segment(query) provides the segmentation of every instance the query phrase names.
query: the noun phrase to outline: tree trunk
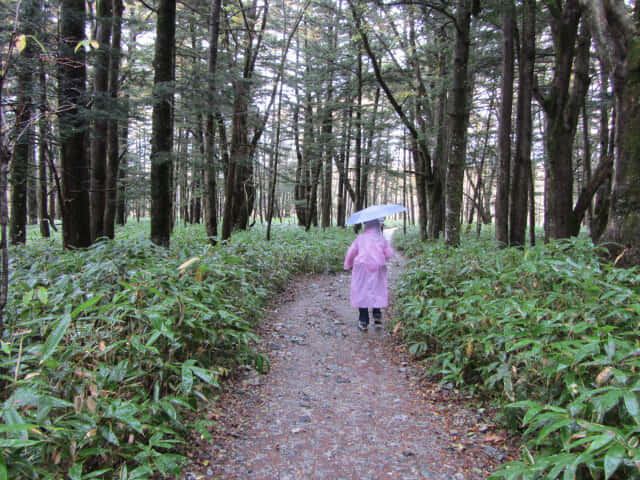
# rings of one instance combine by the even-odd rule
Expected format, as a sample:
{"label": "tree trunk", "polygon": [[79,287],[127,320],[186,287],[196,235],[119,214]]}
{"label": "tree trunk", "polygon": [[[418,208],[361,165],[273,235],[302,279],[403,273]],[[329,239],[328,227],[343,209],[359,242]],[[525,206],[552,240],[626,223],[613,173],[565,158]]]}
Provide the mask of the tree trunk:
{"label": "tree trunk", "polygon": [[[215,156],[215,111],[207,113],[205,136],[205,173],[204,177],[205,187],[205,226],[210,245],[215,245],[217,241],[218,230],[217,199],[217,172]],[[216,80],[218,45],[220,18],[222,0],[212,0],[209,18],[209,27],[208,78],[207,85],[208,89],[207,94],[210,108],[214,108],[216,100]]]}
{"label": "tree trunk", "polygon": [[[222,230],[222,240],[227,240],[235,229],[248,229],[249,219],[254,207],[256,192],[253,159],[255,142],[249,142],[249,107],[251,99],[251,87],[256,58],[259,52],[261,41],[265,28],[268,10],[268,2],[265,2],[260,31],[255,31],[252,26],[245,31],[244,59],[242,77],[234,80],[234,97],[232,119],[232,134],[228,170],[225,191],[225,201]],[[257,24],[258,18],[258,8],[255,2],[251,7],[242,12],[247,25]]]}
{"label": "tree trunk", "polygon": [[[10,243],[13,245],[26,243],[28,181],[30,156],[34,139],[31,125],[33,110],[33,59],[35,52],[35,47],[32,40],[28,39],[26,46],[22,51],[16,64],[18,80],[17,85],[17,101],[13,136],[15,144],[11,168],[10,182],[11,186],[10,193],[11,214],[9,227]],[[35,16],[34,2],[27,0],[21,4],[21,16],[24,20],[19,30],[26,35],[32,35],[34,30],[31,21]]]}
{"label": "tree trunk", "polygon": [[548,165],[546,218],[549,222],[548,231],[550,238],[568,238],[574,229],[575,219],[573,215],[573,147],[578,117],[588,85],[588,49],[590,41],[587,28],[585,24],[578,39],[578,31],[582,11],[578,0],[567,0],[562,9],[554,5],[549,6],[552,17],[551,26],[555,53],[553,78],[548,95],[543,98],[539,95],[546,117],[545,140]]}
{"label": "tree trunk", "polygon": [[452,247],[458,246],[460,241],[460,220],[467,137],[466,132],[469,118],[468,107],[469,90],[468,81],[468,69],[470,34],[471,13],[471,0],[458,0],[456,18],[456,40],[454,66],[452,112],[452,136],[451,155],[447,172],[445,204],[445,244]]}
{"label": "tree trunk", "polygon": [[529,194],[528,184],[531,173],[532,117],[532,96],[535,59],[535,26],[536,4],[535,0],[525,0],[522,24],[522,43],[519,59],[519,89],[517,109],[517,133],[513,172],[513,178],[511,184],[511,199],[509,211],[510,224],[509,233],[509,244],[513,246],[520,246],[525,245],[527,217],[527,202]]}
{"label": "tree trunk", "polygon": [[[591,238],[596,244],[607,227],[610,204],[610,199],[612,184],[612,174],[599,188],[596,193],[591,224]],[[611,160],[614,158],[613,149],[614,142],[610,140],[609,123],[610,114],[609,116],[610,105],[602,101],[600,109],[599,156],[599,163],[603,164],[609,156]],[[601,74],[600,78],[601,92],[605,93],[608,89],[609,82],[608,75],[605,68],[601,66]],[[615,119],[615,114],[610,116]]]}
{"label": "tree trunk", "polygon": [[105,209],[107,139],[109,126],[107,98],[109,94],[109,66],[111,31],[111,0],[98,0],[96,6],[96,40],[99,45],[95,56],[94,75],[93,110],[96,117],[93,122],[94,126],[91,141],[91,190],[90,194],[91,216],[91,231],[92,241],[105,235],[104,215]]}
{"label": "tree trunk", "polygon": [[84,49],[76,47],[85,37],[85,0],[62,0],[61,5],[59,26],[60,32],[60,41],[59,48],[61,60],[58,64],[59,105],[61,110],[58,116],[60,139],[63,196],[61,200],[63,220],[63,248],[79,248],[88,247],[91,243],[89,197],[90,177],[86,146],[87,133],[83,108],[86,92],[86,66]]}
{"label": "tree trunk", "polygon": [[508,245],[509,237],[509,200],[511,176],[511,141],[514,75],[514,43],[516,26],[515,15],[515,6],[513,0],[507,0],[503,8],[503,40],[502,73],[501,102],[498,136],[498,178],[496,188],[495,211],[495,239],[502,247]]}
{"label": "tree trunk", "polygon": [[230,238],[232,232],[238,228],[246,228],[247,217],[244,211],[247,207],[248,182],[252,173],[252,166],[249,152],[248,129],[248,121],[249,89],[248,80],[243,78],[235,81],[232,127],[231,148],[226,182],[224,211],[222,229],[222,241]]}
{"label": "tree trunk", "polygon": [[[349,164],[349,154],[351,123],[351,109],[349,105],[343,112],[343,119],[342,140],[339,153],[336,158],[336,167],[338,171],[339,178],[338,189],[337,214],[337,226],[345,227],[346,215],[346,207],[348,194],[352,196],[352,201],[355,197],[355,192],[351,186],[348,176]],[[346,104],[350,105],[349,100]]]}
{"label": "tree trunk", "polygon": [[322,125],[321,143],[323,147],[324,159],[324,176],[322,200],[322,227],[327,228],[331,226],[332,199],[333,158],[334,156],[333,123],[333,113],[334,107],[333,90],[333,86],[335,71],[334,60],[336,53],[337,35],[334,31],[334,24],[330,23],[328,35],[328,39],[330,52],[330,58],[328,65],[327,93],[325,107],[325,114]]}
{"label": "tree trunk", "polygon": [[611,76],[617,112],[615,145],[616,153],[609,220],[600,242],[607,245],[611,254],[616,257],[616,264],[626,266],[640,264],[640,141],[640,77],[638,73],[638,64],[640,60],[640,39],[637,32],[640,27],[640,10],[637,1],[633,17],[627,14],[625,7],[621,3],[610,0],[594,0],[589,4],[595,21],[596,39],[599,55]]}
{"label": "tree trunk", "polygon": [[[112,240],[115,235],[115,223],[118,204],[118,183],[120,167],[120,153],[119,149],[120,139],[119,135],[120,129],[118,120],[112,118],[108,121],[107,140],[107,161],[106,166],[105,189],[104,235]],[[110,110],[113,111],[118,103],[120,76],[121,49],[122,15],[124,9],[123,0],[112,0],[113,21],[112,26],[111,51],[109,57],[109,84]]]}
{"label": "tree trunk", "polygon": [[[445,205],[444,188],[448,163],[449,129],[447,120],[449,89],[443,86],[438,98],[438,103],[436,113],[436,118],[434,123],[437,127],[435,151],[432,162],[433,167],[428,164],[432,161],[427,157],[423,161],[422,171],[429,173],[424,179],[425,185],[420,185],[417,191],[418,197],[428,195],[426,218],[420,220],[427,224],[426,238],[437,239],[444,230],[445,216]],[[447,69],[448,62],[445,53],[440,53],[439,58],[438,75],[443,78],[448,74]],[[426,143],[423,148],[427,149]]]}
{"label": "tree trunk", "polygon": [[42,237],[46,238],[50,237],[50,218],[48,208],[48,198],[47,145],[49,133],[49,123],[46,117],[47,93],[47,80],[43,62],[39,62],[40,103],[40,118],[38,122],[38,199],[40,230]]}
{"label": "tree trunk", "polygon": [[[355,191],[356,195],[355,199],[354,210],[358,211],[364,208],[363,182],[367,180],[363,180],[362,155],[362,130],[363,126],[362,113],[362,83],[363,67],[362,56],[360,52],[360,47],[357,51],[356,76],[356,89],[355,122],[354,155],[354,171]],[[356,231],[360,226],[356,225]]]}
{"label": "tree trunk", "polygon": [[126,113],[123,117],[126,119],[122,126],[120,138],[120,142],[123,146],[123,150],[120,157],[118,176],[118,183],[116,223],[121,226],[125,225],[128,214],[128,208],[127,187],[129,166],[128,157],[128,138],[129,134],[128,115],[129,109],[128,96],[125,95],[123,109]]}
{"label": "tree trunk", "polygon": [[175,25],[176,3],[171,0],[160,0],[158,6],[158,13],[154,63],[155,67],[154,84],[154,94],[156,98],[153,108],[152,123],[151,162],[151,241],[158,246],[169,247],[172,228],[173,194],[172,180],[173,116],[172,108],[173,98],[173,86],[175,65],[174,61],[175,45]]}
{"label": "tree trunk", "polygon": [[[32,124],[29,128],[30,134],[32,140],[29,144],[29,157],[28,170],[30,173],[27,177],[27,211],[28,225],[34,225],[38,224],[38,165],[36,155],[36,143],[35,120],[32,120]],[[32,117],[35,113],[35,109],[32,105]],[[36,77],[34,74],[34,80]]]}

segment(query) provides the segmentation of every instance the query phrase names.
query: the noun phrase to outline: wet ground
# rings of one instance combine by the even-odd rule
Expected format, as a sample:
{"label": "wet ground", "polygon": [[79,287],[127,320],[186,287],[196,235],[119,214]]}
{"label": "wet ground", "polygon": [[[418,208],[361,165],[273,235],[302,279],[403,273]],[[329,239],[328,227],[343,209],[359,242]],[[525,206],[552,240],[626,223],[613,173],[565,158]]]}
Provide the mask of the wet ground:
{"label": "wet ground", "polygon": [[[492,421],[493,413],[477,400],[422,378],[424,368],[409,359],[393,331],[394,321],[386,310],[382,328],[370,327],[366,333],[357,330],[357,311],[349,305],[350,273],[340,273],[299,277],[284,294],[277,299],[265,318],[261,348],[271,359],[271,371],[264,376],[248,370],[234,380],[206,414],[218,423],[212,444],[198,439],[189,449],[194,462],[183,472],[186,479],[350,479],[457,480],[484,479],[499,464],[508,459],[511,451],[504,444],[505,436]],[[403,259],[397,255],[389,264],[391,283],[403,268]]]}

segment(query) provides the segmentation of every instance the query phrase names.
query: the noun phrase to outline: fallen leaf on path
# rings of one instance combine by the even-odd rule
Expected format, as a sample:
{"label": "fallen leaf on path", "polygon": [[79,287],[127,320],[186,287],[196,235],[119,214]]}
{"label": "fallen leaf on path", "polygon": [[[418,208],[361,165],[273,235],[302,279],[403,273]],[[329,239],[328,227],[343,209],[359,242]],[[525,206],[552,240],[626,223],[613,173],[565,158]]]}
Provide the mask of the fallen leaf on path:
{"label": "fallen leaf on path", "polygon": [[505,437],[499,434],[493,433],[489,433],[483,437],[482,441],[488,443],[497,443],[504,442],[505,438]]}

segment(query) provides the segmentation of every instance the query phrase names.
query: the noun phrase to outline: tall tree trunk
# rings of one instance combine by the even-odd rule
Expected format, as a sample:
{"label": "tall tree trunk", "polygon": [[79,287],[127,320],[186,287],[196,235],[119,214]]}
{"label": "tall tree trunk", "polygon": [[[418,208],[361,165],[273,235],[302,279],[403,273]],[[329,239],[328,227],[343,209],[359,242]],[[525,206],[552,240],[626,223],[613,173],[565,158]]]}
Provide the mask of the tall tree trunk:
{"label": "tall tree trunk", "polygon": [[[211,111],[207,115],[206,121],[205,142],[205,173],[204,177],[205,187],[205,227],[209,241],[212,245],[216,245],[218,232],[217,197],[217,172],[215,156],[215,112]],[[207,94],[210,108],[214,108],[216,101],[216,81],[218,44],[220,17],[222,0],[212,0],[209,18],[209,38],[208,67]]]}
{"label": "tall tree trunk", "polygon": [[248,110],[250,89],[248,83],[248,79],[243,78],[235,81],[232,128],[231,147],[226,183],[222,231],[222,240],[227,240],[236,228],[246,228],[244,208],[246,209],[248,181],[251,181],[252,167],[249,149],[248,130]]}
{"label": "tall tree trunk", "polygon": [[[361,50],[359,47],[357,51],[356,76],[356,89],[355,122],[354,155],[354,160],[355,190],[356,194],[354,210],[359,212],[364,206],[364,198],[363,191],[366,192],[365,188],[362,184],[367,181],[363,177],[362,159],[363,161],[362,150],[362,131],[363,127],[362,112],[362,100],[363,64],[362,59]],[[359,228],[358,224],[355,229]]]}
{"label": "tall tree trunk", "polygon": [[[610,205],[610,199],[612,184],[612,175],[599,188],[596,194],[591,225],[591,237],[595,244],[598,242],[607,225]],[[612,161],[614,156],[612,147],[614,142],[609,139],[610,135],[609,128],[609,114],[610,106],[601,99],[600,116],[599,139],[599,163],[604,163],[608,156]],[[601,67],[600,83],[602,97],[606,94],[609,84],[609,79],[605,68]],[[612,114],[611,118],[616,118]]]}
{"label": "tall tree trunk", "polygon": [[[120,153],[119,149],[120,141],[120,127],[117,119],[113,118],[108,120],[107,141],[107,156],[105,186],[104,235],[112,240],[115,235],[115,224],[118,201],[118,180],[120,168]],[[122,15],[124,9],[123,0],[108,0],[113,2],[112,7],[113,18],[112,28],[111,49],[109,57],[109,97],[111,111],[120,110],[115,108],[118,103],[120,76],[121,49]]]}
{"label": "tall tree trunk", "polygon": [[337,41],[337,34],[334,33],[334,27],[332,22],[329,27],[328,37],[330,53],[330,58],[328,65],[327,93],[325,107],[325,112],[322,127],[321,144],[323,148],[324,166],[324,178],[322,194],[322,227],[327,228],[331,226],[332,195],[332,182],[333,172],[332,168],[334,153],[333,128],[333,117],[334,103],[333,94],[334,60]]}
{"label": "tall tree trunk", "polygon": [[[28,39],[25,47],[20,54],[16,67],[18,72],[16,112],[13,135],[15,144],[11,168],[10,182],[11,186],[10,195],[11,212],[9,228],[10,241],[13,245],[26,243],[28,181],[30,156],[34,139],[31,125],[33,109],[33,60],[35,52],[35,48],[32,41]],[[34,29],[31,22],[36,13],[34,2],[30,0],[26,0],[21,5],[20,17],[24,19],[19,30],[25,35],[33,35]]]}
{"label": "tall tree trunk", "polygon": [[107,118],[109,87],[109,66],[111,31],[111,0],[97,0],[96,9],[96,40],[99,45],[95,56],[94,75],[93,110],[96,115],[91,142],[91,190],[90,194],[91,216],[91,229],[92,241],[105,235],[104,217],[105,207],[107,141],[109,122]]}
{"label": "tall tree trunk", "polygon": [[352,110],[350,106],[350,102],[346,102],[349,106],[343,110],[342,133],[342,140],[339,153],[336,158],[336,167],[339,175],[338,192],[337,217],[337,226],[345,227],[346,215],[347,194],[351,194],[352,202],[355,198],[355,192],[351,186],[348,176],[349,164],[349,154]]}
{"label": "tall tree trunk", "polygon": [[119,169],[118,174],[116,223],[121,226],[125,225],[128,214],[127,181],[129,165],[128,158],[128,145],[129,127],[128,120],[129,104],[128,95],[125,95],[123,102],[123,110],[126,114],[122,116],[127,120],[124,121],[121,129],[120,142],[123,147],[123,151],[120,155]]}
{"label": "tall tree trunk", "polygon": [[271,156],[272,160],[270,165],[271,175],[269,183],[269,190],[267,210],[267,230],[266,237],[267,241],[271,241],[271,227],[274,214],[277,179],[280,147],[281,124],[282,98],[282,83],[280,86],[278,97],[278,103],[276,117],[276,130],[273,142],[273,147]]}
{"label": "tall tree trunk", "polygon": [[578,39],[578,32],[582,11],[579,0],[567,0],[560,9],[555,2],[550,2],[548,6],[551,14],[551,27],[555,53],[553,78],[547,97],[538,96],[546,116],[545,140],[548,159],[548,174],[546,190],[548,196],[545,216],[549,223],[548,230],[550,238],[568,238],[575,229],[576,220],[573,216],[573,146],[579,113],[584,100],[588,83],[588,54],[589,40],[588,29],[585,24]]}
{"label": "tall tree trunk", "polygon": [[[424,196],[425,186],[428,197],[428,210],[425,214],[429,216],[420,222],[427,221],[426,238],[437,239],[444,230],[445,216],[445,203],[444,188],[449,157],[448,155],[449,137],[448,107],[449,89],[443,85],[438,97],[435,124],[437,129],[435,150],[432,162],[433,166],[428,165],[431,160],[427,157],[423,161],[424,165],[421,169],[428,174],[423,180],[426,186],[420,185],[417,192],[420,205],[420,196]],[[438,63],[438,74],[442,79],[448,74],[446,54],[440,53]],[[427,148],[426,144],[423,148]]]}
{"label": "tall tree trunk", "polygon": [[617,114],[615,143],[616,153],[609,220],[600,242],[606,244],[619,265],[640,265],[640,182],[640,145],[638,141],[640,137],[640,77],[637,72],[640,55],[640,39],[638,35],[640,27],[640,6],[635,2],[633,17],[627,13],[624,3],[611,0],[593,0],[588,4],[592,10],[596,41],[599,56],[611,75]]}
{"label": "tall tree trunk", "polygon": [[172,159],[173,137],[173,114],[172,109],[174,72],[176,3],[171,0],[159,0],[154,63],[155,67],[154,84],[154,94],[156,98],[153,108],[152,122],[151,167],[151,241],[158,246],[169,247],[172,228],[173,196],[172,176],[173,164]]}
{"label": "tall tree trunk", "polygon": [[502,73],[501,102],[498,136],[498,159],[499,163],[495,205],[495,238],[500,245],[507,246],[509,239],[509,196],[511,189],[511,142],[514,72],[514,46],[516,25],[515,14],[515,6],[513,0],[506,0],[503,9],[503,40]]}
{"label": "tall tree trunk", "polygon": [[228,169],[225,192],[225,201],[222,230],[222,241],[230,238],[232,232],[237,229],[246,229],[255,204],[256,188],[254,174],[254,153],[256,140],[249,142],[249,107],[251,100],[251,91],[252,79],[257,56],[259,52],[268,14],[268,2],[264,2],[260,29],[255,31],[253,25],[258,24],[258,4],[254,1],[251,6],[241,12],[245,20],[245,24],[252,27],[246,28],[245,35],[244,55],[242,77],[234,80],[234,97],[232,119],[232,134]]}
{"label": "tall tree trunk", "polygon": [[525,0],[524,5],[522,23],[522,43],[519,60],[519,89],[517,109],[517,133],[513,172],[513,178],[511,184],[511,199],[509,211],[510,220],[509,239],[509,245],[525,245],[527,217],[528,184],[531,173],[532,112],[531,106],[534,75],[535,55],[535,26],[536,4],[535,0]]}
{"label": "tall tree trunk", "polygon": [[[30,173],[27,177],[27,217],[28,225],[34,225],[38,224],[38,181],[37,177],[38,171],[38,165],[36,155],[36,142],[35,121],[33,120],[29,128],[32,141],[29,144],[29,157],[28,170]],[[34,106],[32,106],[32,117],[35,112]],[[34,74],[34,80],[36,77]]]}
{"label": "tall tree trunk", "polygon": [[452,136],[451,155],[447,172],[445,204],[445,244],[453,247],[458,246],[460,239],[460,220],[467,136],[466,134],[469,116],[468,109],[469,90],[468,81],[468,69],[470,34],[470,28],[472,9],[472,0],[458,0],[456,16],[456,40],[454,66],[452,112]]}
{"label": "tall tree trunk", "polygon": [[85,0],[62,0],[59,20],[60,37],[59,50],[62,61],[58,62],[59,107],[61,111],[58,115],[59,124],[63,195],[61,200],[63,219],[63,247],[68,248],[79,248],[88,247],[91,243],[89,197],[90,178],[86,144],[87,134],[83,109],[86,93],[86,66],[84,49],[76,47],[85,37]]}
{"label": "tall tree trunk", "polygon": [[49,134],[49,123],[45,115],[47,107],[47,80],[43,62],[39,62],[40,103],[40,117],[38,121],[38,199],[40,230],[42,237],[47,238],[50,236],[50,218],[48,208],[48,193],[47,145]]}

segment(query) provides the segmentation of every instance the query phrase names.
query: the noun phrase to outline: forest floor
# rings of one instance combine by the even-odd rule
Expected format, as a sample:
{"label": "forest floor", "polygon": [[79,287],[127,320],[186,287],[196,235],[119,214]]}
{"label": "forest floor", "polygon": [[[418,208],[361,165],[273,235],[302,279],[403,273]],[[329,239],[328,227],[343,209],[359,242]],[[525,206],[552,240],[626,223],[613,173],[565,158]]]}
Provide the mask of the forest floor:
{"label": "forest floor", "polygon": [[[259,480],[339,479],[468,480],[485,479],[499,465],[516,455],[516,442],[494,423],[495,411],[481,401],[424,375],[425,366],[412,360],[400,340],[400,333],[393,331],[392,308],[384,311],[383,326],[363,332],[357,329],[357,310],[349,305],[350,271],[297,277],[286,292],[275,298],[258,333],[262,339],[259,349],[270,357],[271,369],[264,376],[247,369],[228,382],[219,397],[203,415],[216,422],[212,443],[194,436],[186,450],[192,462],[182,471],[185,479],[234,479]],[[406,261],[397,253],[389,263],[390,283],[399,277]]]}

